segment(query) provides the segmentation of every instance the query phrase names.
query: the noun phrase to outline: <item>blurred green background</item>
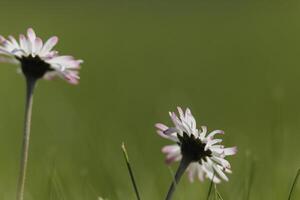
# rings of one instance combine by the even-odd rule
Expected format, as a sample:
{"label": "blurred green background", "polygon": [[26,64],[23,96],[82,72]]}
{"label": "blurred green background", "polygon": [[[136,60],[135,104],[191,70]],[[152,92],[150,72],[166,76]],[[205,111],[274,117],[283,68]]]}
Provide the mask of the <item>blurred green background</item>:
{"label": "blurred green background", "polygon": [[[82,0],[74,1],[15,1],[1,0],[0,5],[1,35],[17,35],[26,31],[31,26],[44,40],[53,35],[59,36],[60,41],[56,49],[63,54],[70,54],[85,60],[81,73],[81,82],[79,86],[72,86],[60,81],[40,81],[35,96],[28,176],[26,190],[26,200],[96,200],[99,195],[113,200],[135,199],[120,148],[122,141],[126,142],[130,157],[143,200],[163,199],[172,178],[159,149],[170,142],[156,136],[154,125],[157,121],[172,125],[167,111],[175,110],[177,106],[190,107],[199,125],[207,125],[209,129],[225,129],[225,145],[230,146],[238,145],[238,155],[229,158],[234,172],[229,181],[218,186],[224,199],[246,199],[251,180],[250,199],[287,199],[292,182],[300,163],[300,130],[300,56],[300,2],[295,0],[269,0],[245,1],[231,0],[173,1],[169,0],[87,1]],[[23,77],[15,73],[16,67],[8,64],[1,64],[0,83],[1,100],[0,107],[0,200],[14,200],[19,162],[22,133],[25,89]],[[175,195],[177,200],[187,200],[205,199],[210,181],[191,183],[184,177]],[[294,199],[300,198],[300,189],[297,185]]]}

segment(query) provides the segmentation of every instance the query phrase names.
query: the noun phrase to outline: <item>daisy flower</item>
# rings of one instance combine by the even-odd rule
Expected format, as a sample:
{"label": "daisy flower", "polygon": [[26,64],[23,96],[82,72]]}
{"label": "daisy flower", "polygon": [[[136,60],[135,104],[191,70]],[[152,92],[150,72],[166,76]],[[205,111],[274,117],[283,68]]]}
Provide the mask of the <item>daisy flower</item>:
{"label": "daisy flower", "polygon": [[170,164],[176,161],[186,160],[188,164],[186,166],[190,182],[194,181],[194,177],[196,177],[203,181],[205,177],[211,179],[214,183],[218,183],[222,180],[229,181],[225,173],[231,173],[230,164],[225,158],[227,156],[234,155],[237,151],[237,147],[224,148],[224,146],[220,144],[223,140],[213,138],[218,134],[224,134],[223,130],[215,130],[209,133],[207,132],[207,128],[204,126],[197,130],[195,119],[188,108],[184,111],[178,106],[179,117],[173,112],[169,113],[174,126],[170,127],[160,123],[156,124],[157,132],[161,137],[168,139],[176,143],[176,144],[163,147],[162,151],[166,156],[166,163]]}
{"label": "daisy flower", "polygon": [[29,149],[31,122],[34,89],[37,81],[41,78],[51,79],[56,76],[61,77],[72,84],[78,84],[79,80],[79,72],[80,64],[84,61],[75,59],[71,56],[60,56],[57,51],[53,50],[53,48],[57,43],[59,39],[55,36],[50,38],[45,43],[38,37],[36,35],[33,29],[29,28],[27,32],[27,37],[21,34],[19,38],[19,42],[11,35],[7,39],[0,35],[0,56],[1,54],[0,61],[20,64],[22,73],[24,74],[26,81],[26,86],[25,113],[22,148],[21,155],[20,168],[17,191],[16,195],[18,200],[24,200],[24,196],[27,167],[29,153]]}
{"label": "daisy flower", "polygon": [[18,41],[12,36],[8,36],[8,38],[4,38],[4,37],[0,35],[0,55],[4,55],[0,59],[0,61],[4,62],[17,63],[21,65],[21,70],[26,77],[36,80],[40,78],[51,79],[56,76],[61,77],[67,81],[72,84],[77,84],[79,81],[79,75],[78,71],[80,67],[80,64],[84,61],[75,59],[71,56],[60,56],[57,51],[53,50],[53,47],[58,43],[58,37],[54,36],[49,39],[44,43],[41,38],[37,37],[33,29],[29,28],[27,32],[27,37],[21,33]]}

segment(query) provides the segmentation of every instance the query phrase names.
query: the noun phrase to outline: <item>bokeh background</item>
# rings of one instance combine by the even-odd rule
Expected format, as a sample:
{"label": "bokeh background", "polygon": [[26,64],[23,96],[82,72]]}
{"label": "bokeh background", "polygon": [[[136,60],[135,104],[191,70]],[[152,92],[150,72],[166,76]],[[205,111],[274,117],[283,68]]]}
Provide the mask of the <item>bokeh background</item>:
{"label": "bokeh background", "polygon": [[[224,143],[228,146],[238,145],[239,155],[229,158],[233,169],[230,181],[217,186],[224,199],[259,199],[287,199],[292,182],[300,163],[300,106],[300,56],[300,2],[295,0],[263,0],[249,1],[229,0],[173,1],[169,0],[157,1],[146,0],[110,1],[59,0],[45,1],[15,1],[1,0],[0,5],[1,35],[17,35],[25,32],[28,27],[33,27],[44,40],[53,35],[59,36],[60,41],[56,49],[63,54],[70,54],[85,60],[81,72],[81,83],[77,86],[68,85],[62,81],[40,81],[35,94],[29,166],[26,193],[26,200],[96,200],[99,195],[113,200],[135,199],[120,147],[122,142],[126,142],[130,158],[143,199],[163,199],[172,178],[169,168],[164,164],[164,158],[160,151],[162,146],[171,143],[157,136],[154,127],[155,122],[171,123],[167,111],[175,110],[177,106],[190,107],[199,125],[207,125],[209,129],[225,129]],[[0,83],[1,102],[0,107],[0,200],[14,200],[19,163],[23,121],[25,87],[23,77],[16,73],[16,67],[8,64],[1,64]],[[205,199],[210,181],[189,183],[185,176],[176,193],[176,200],[187,200]],[[297,185],[294,199],[300,198],[300,189]]]}

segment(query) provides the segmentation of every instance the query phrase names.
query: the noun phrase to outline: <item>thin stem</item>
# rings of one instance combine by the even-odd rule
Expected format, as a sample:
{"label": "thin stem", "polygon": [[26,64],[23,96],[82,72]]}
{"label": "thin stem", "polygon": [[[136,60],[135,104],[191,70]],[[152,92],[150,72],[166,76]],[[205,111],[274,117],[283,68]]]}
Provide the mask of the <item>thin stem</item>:
{"label": "thin stem", "polygon": [[24,126],[23,139],[21,153],[21,159],[19,176],[17,190],[17,200],[23,200],[24,198],[24,189],[25,185],[26,173],[28,158],[29,146],[30,138],[31,118],[32,112],[33,96],[36,79],[28,77],[26,77],[26,98],[25,111]]}
{"label": "thin stem", "polygon": [[175,176],[174,180],[173,180],[171,185],[169,189],[165,200],[171,200],[176,188],[176,186],[179,182],[182,176],[187,168],[191,162],[190,160],[185,158],[186,157],[183,157],[177,170]]}
{"label": "thin stem", "polygon": [[292,187],[289,194],[288,200],[291,200],[292,194],[295,187],[300,174],[300,169],[298,169],[297,173],[293,182]]}
{"label": "thin stem", "polygon": [[213,186],[213,180],[215,176],[215,172],[213,175],[213,176],[212,180],[211,180],[208,192],[206,199],[207,200],[209,200]]}
{"label": "thin stem", "polygon": [[137,200],[140,200],[141,199],[139,194],[138,189],[133,173],[129,160],[128,154],[124,143],[122,145],[122,149],[126,163],[129,173],[131,180],[136,196]]}

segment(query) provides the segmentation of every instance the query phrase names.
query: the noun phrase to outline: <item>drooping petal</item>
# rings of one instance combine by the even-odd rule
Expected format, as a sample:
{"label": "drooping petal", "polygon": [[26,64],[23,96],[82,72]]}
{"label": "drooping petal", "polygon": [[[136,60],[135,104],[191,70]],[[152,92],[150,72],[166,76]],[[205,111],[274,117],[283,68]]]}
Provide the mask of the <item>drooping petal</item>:
{"label": "drooping petal", "polygon": [[188,172],[188,177],[190,182],[194,182],[194,179],[198,171],[198,166],[199,164],[194,162],[190,164],[187,170]]}
{"label": "drooping petal", "polygon": [[224,148],[224,152],[226,156],[233,155],[235,155],[237,152],[237,147],[232,147],[228,148]]}

